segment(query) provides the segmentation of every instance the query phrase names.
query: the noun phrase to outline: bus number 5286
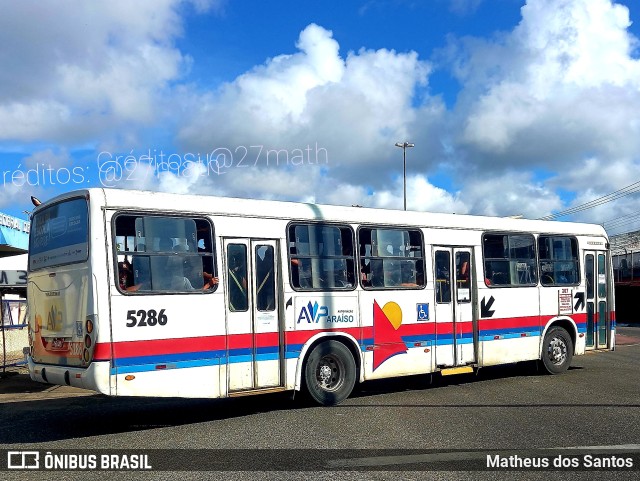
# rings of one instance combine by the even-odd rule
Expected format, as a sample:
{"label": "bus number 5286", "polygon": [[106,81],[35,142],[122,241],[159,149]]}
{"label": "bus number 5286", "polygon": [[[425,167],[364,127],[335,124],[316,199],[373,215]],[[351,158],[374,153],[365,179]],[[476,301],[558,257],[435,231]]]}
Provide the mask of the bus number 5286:
{"label": "bus number 5286", "polygon": [[133,310],[129,310],[127,313],[127,327],[133,327],[153,326],[158,325],[163,326],[167,324],[168,319],[165,313],[165,309],[161,309],[158,313],[154,308],[147,311],[141,309],[137,311]]}

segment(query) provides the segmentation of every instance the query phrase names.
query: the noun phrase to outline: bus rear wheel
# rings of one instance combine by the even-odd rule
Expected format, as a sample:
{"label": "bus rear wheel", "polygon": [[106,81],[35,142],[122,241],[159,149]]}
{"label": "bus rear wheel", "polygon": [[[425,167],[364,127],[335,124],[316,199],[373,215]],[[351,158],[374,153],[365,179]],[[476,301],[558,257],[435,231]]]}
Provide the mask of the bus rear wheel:
{"label": "bus rear wheel", "polygon": [[348,348],[340,342],[333,340],[320,343],[314,348],[306,361],[305,370],[305,383],[308,393],[312,399],[320,405],[329,406],[336,405],[346,399],[351,393],[355,384],[356,368],[354,359]]}
{"label": "bus rear wheel", "polygon": [[542,357],[543,364],[546,370],[550,374],[558,374],[567,370],[571,363],[573,355],[573,344],[571,338],[566,330],[560,327],[554,327],[549,330],[545,336],[543,344]]}

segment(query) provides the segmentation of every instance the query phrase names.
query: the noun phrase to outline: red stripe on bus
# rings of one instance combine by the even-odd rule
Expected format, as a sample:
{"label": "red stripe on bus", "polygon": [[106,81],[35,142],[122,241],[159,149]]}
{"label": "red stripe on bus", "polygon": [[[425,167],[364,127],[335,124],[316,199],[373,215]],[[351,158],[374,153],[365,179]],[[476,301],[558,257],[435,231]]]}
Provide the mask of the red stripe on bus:
{"label": "red stripe on bus", "polygon": [[[227,335],[133,341],[113,342],[113,354],[115,358],[120,358],[168,354],[249,348],[252,344],[253,334],[233,334]],[[314,335],[325,332],[346,333],[358,340],[373,338],[373,326],[366,327],[302,330],[284,332],[286,345],[297,345],[304,344]],[[502,330],[515,327],[541,327],[557,315],[545,315],[491,319],[482,319],[478,321],[480,331],[487,330]],[[453,334],[453,322],[424,322],[400,325],[397,332],[402,336],[412,336],[424,334]],[[277,346],[279,342],[279,332],[257,333],[255,337],[256,347],[268,347]],[[111,358],[111,343],[97,343],[94,353],[94,360],[106,360]],[[473,333],[473,322],[457,322],[457,333]],[[569,316],[577,323],[586,323],[586,313],[576,313]]]}
{"label": "red stripe on bus", "polygon": [[480,319],[478,323],[480,331],[485,330],[496,330],[508,328],[538,327],[540,324],[540,316],[527,316],[525,317],[506,318],[488,319]]}
{"label": "red stripe on bus", "polygon": [[335,329],[318,329],[299,331],[291,331],[285,332],[286,344],[303,344],[311,337],[319,333],[328,332],[346,333],[359,340],[362,336],[366,337],[365,333],[367,330],[371,338],[373,331],[371,326],[367,328],[357,328]]}
{"label": "red stripe on bus", "polygon": [[[166,339],[134,341],[117,342],[113,343],[113,353],[115,358],[147,356],[171,353],[171,354],[208,351],[217,350],[224,350],[226,347],[226,336],[210,336]],[[96,347],[96,351],[103,345],[99,343]]]}
{"label": "red stripe on bus", "polygon": [[[242,334],[231,334],[227,336],[227,345],[229,350],[236,349],[242,349],[250,347],[252,339],[252,334],[246,333]],[[225,349],[225,345],[221,348]]]}

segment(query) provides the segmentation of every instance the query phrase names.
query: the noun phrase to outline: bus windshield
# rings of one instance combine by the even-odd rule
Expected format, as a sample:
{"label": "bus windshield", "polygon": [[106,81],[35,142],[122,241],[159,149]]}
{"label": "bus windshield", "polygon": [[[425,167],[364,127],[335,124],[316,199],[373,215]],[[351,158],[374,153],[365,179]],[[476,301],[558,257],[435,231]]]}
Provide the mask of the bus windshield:
{"label": "bus windshield", "polygon": [[88,257],[88,210],[86,198],[77,198],[55,204],[38,212],[33,216],[30,236],[29,255],[29,267],[31,271],[60,265],[86,261]]}

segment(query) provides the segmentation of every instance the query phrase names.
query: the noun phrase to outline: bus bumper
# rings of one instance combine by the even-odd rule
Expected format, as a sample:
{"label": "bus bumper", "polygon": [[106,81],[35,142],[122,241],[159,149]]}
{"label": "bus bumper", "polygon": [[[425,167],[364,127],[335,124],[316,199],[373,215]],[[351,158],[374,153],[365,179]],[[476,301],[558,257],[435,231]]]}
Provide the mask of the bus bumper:
{"label": "bus bumper", "polygon": [[30,376],[33,381],[56,385],[65,385],[94,391],[111,396],[110,375],[110,361],[97,362],[93,362],[86,368],[82,368],[35,363],[29,355],[27,360]]}

